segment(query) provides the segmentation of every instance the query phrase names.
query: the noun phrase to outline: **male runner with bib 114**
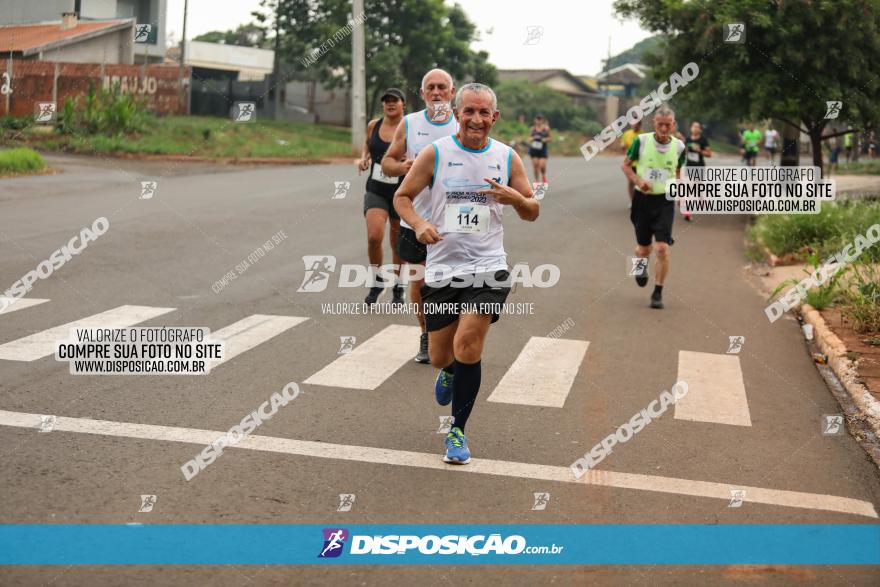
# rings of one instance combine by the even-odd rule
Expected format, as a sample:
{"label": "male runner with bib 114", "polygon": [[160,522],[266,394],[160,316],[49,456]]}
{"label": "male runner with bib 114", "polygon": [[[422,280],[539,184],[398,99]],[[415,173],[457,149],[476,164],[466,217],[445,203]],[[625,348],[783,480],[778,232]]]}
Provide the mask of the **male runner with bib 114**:
{"label": "male runner with bib 114", "polygon": [[[397,128],[392,142],[382,160],[382,170],[386,176],[398,177],[408,173],[418,153],[435,140],[454,134],[458,129],[458,124],[452,114],[451,101],[455,91],[451,75],[440,69],[434,69],[424,75],[420,93],[426,104],[426,109],[407,115]],[[397,249],[400,259],[412,265],[424,265],[426,257],[426,249],[424,244],[418,241],[412,227],[403,219],[397,239]],[[428,346],[429,341],[421,305],[421,288],[424,284],[424,278],[413,279],[410,273],[410,299],[417,309],[417,319],[422,331],[419,351],[415,358],[416,362],[429,364]],[[430,214],[430,200],[426,189],[415,198],[415,206],[419,216],[426,217]]]}
{"label": "male runner with bib 114", "polygon": [[[669,267],[669,246],[673,244],[672,227],[675,214],[675,202],[666,199],[666,179],[680,178],[680,171],[685,162],[685,144],[673,136],[675,121],[673,109],[664,105],[655,112],[653,120],[654,132],[639,135],[634,141],[622,165],[623,173],[636,185],[630,217],[634,226],[637,240],[636,257],[648,258],[653,248],[656,252],[655,288],[651,297],[651,308],[663,309],[662,290]],[[638,285],[643,288],[648,282],[647,262],[641,274],[634,277]]]}
{"label": "male runner with bib 114", "polygon": [[[470,452],[464,430],[479,391],[481,379],[481,354],[490,325],[499,319],[502,306],[510,291],[510,277],[503,241],[502,215],[505,206],[510,205],[521,219],[533,222],[539,215],[539,203],[535,200],[521,159],[509,146],[490,138],[489,134],[499,115],[496,95],[487,85],[472,83],[461,87],[455,98],[455,114],[460,127],[456,134],[436,141],[419,154],[395,196],[394,205],[400,216],[412,226],[419,241],[427,244],[426,283],[422,290],[426,324],[430,339],[429,352],[432,365],[441,369],[435,382],[435,397],[440,405],[452,404],[453,425],[446,438],[445,462],[464,465],[470,461]],[[427,187],[430,200],[427,216],[421,216],[413,205],[413,199]]]}

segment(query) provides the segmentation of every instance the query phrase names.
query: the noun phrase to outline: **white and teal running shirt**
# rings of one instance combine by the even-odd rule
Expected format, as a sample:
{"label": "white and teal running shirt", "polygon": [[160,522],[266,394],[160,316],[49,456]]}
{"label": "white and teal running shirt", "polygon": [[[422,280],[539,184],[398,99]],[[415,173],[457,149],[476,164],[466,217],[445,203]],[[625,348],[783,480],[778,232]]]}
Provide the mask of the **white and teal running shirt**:
{"label": "white and teal running shirt", "polygon": [[453,135],[433,142],[435,157],[432,185],[429,190],[429,204],[430,216],[426,217],[444,238],[440,242],[427,246],[426,283],[440,282],[446,278],[508,269],[503,242],[503,205],[490,195],[478,194],[480,190],[492,188],[483,178],[491,178],[503,185],[509,185],[512,150],[508,145],[490,138],[487,145],[482,150],[472,150],[461,145],[457,136]]}
{"label": "white and teal running shirt", "polygon": [[[406,145],[406,159],[415,159],[419,152],[424,148],[440,138],[447,137],[458,132],[458,123],[453,114],[445,123],[437,123],[430,121],[426,110],[424,110],[404,116]],[[413,200],[414,209],[419,216],[427,219],[430,214],[428,188],[424,188]],[[412,229],[405,221],[401,220],[401,226]]]}

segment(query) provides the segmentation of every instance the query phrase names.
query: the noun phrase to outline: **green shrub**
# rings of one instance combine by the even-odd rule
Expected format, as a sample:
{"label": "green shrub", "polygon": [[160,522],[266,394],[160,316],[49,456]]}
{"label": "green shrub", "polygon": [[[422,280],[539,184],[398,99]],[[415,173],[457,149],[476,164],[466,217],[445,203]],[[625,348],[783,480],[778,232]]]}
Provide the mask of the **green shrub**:
{"label": "green shrub", "polygon": [[854,331],[858,333],[880,333],[880,269],[871,263],[857,261],[848,267],[849,277],[846,289],[843,293],[843,301],[842,314],[852,323]]}
{"label": "green shrub", "polygon": [[108,91],[101,87],[96,90],[94,83],[90,82],[86,93],[73,99],[66,98],[58,117],[57,127],[59,131],[66,134],[87,135],[103,135],[116,136],[143,131],[149,116],[146,112],[144,100],[128,94],[119,94],[117,86]]}
{"label": "green shrub", "polygon": [[[856,235],[864,235],[867,228],[880,222],[880,202],[873,201],[845,201],[833,203],[823,203],[820,214],[765,215],[760,217],[748,234],[751,240],[763,243],[771,252],[779,256],[791,253],[801,253],[808,254],[807,247],[823,258],[837,252],[847,244],[852,242]],[[863,252],[863,258],[875,261],[880,260],[880,247],[875,246]]]}
{"label": "green shrub", "polygon": [[[841,290],[839,284],[846,273],[846,267],[828,278],[820,285],[807,290],[803,302],[808,304],[819,310],[829,307],[836,302],[841,295]],[[810,267],[804,269],[804,274],[809,275],[815,273],[823,262],[818,254],[812,252],[808,259]],[[799,283],[800,279],[791,278],[779,283],[770,295],[771,300],[783,291]]]}
{"label": "green shrub", "polygon": [[29,126],[32,122],[32,118],[28,117],[15,117],[6,115],[0,119],[0,128],[12,130],[21,130]]}
{"label": "green shrub", "polygon": [[36,152],[27,148],[17,148],[0,151],[0,174],[15,173],[23,173],[36,172],[45,169],[46,165],[42,157]]}
{"label": "green shrub", "polygon": [[603,129],[602,125],[598,122],[594,120],[582,120],[577,123],[576,128],[583,134],[589,137],[593,137],[601,133]]}
{"label": "green shrub", "polygon": [[855,332],[860,334],[875,333],[880,333],[880,299],[876,298],[872,299],[866,298],[856,298],[854,299],[847,299],[846,304],[842,307],[841,311],[843,315],[852,325]]}
{"label": "green shrub", "polygon": [[845,163],[840,164],[837,173],[841,175],[880,175],[880,160],[876,159],[873,160],[869,159],[867,160],[862,160],[857,162]]}
{"label": "green shrub", "polygon": [[527,128],[531,125],[535,115],[541,113],[546,117],[552,130],[573,131],[586,133],[587,122],[595,122],[596,117],[594,111],[587,105],[575,106],[569,96],[545,86],[522,80],[507,80],[499,83],[495,89],[499,98],[499,109],[502,113],[502,120],[506,119],[510,121],[518,120],[522,116]]}
{"label": "green shrub", "polygon": [[824,309],[832,305],[837,298],[838,294],[834,288],[819,287],[817,288],[808,290],[803,302],[818,310]]}

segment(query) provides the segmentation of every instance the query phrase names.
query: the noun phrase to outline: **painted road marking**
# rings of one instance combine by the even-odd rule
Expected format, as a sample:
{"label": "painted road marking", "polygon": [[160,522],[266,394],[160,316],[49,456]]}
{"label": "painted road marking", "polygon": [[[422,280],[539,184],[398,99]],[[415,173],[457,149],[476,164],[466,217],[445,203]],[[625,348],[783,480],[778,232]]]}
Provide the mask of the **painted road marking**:
{"label": "painted road marking", "polygon": [[[453,474],[469,473],[621,488],[726,500],[731,500],[731,489],[745,490],[745,502],[843,513],[878,518],[872,503],[857,499],[835,496],[693,480],[591,469],[579,480],[575,480],[569,467],[482,459],[476,459],[466,466],[452,466],[444,464],[439,455],[372,447],[366,447],[253,435],[243,437],[237,444],[228,448],[253,450],[319,458],[440,470]],[[130,423],[57,416],[53,431],[57,431],[207,445],[225,433],[220,431]],[[0,426],[40,429],[42,416],[38,414],[0,411]]]}
{"label": "painted road marking", "polygon": [[589,345],[588,341],[573,340],[544,337],[531,337],[513,364],[504,375],[486,401],[516,404],[562,408],[571,388]]}
{"label": "painted road marking", "polygon": [[414,349],[418,346],[421,329],[416,326],[390,325],[361,344],[356,346],[351,352],[344,354],[303,382],[308,384],[355,389],[373,390],[378,387],[401,367],[413,359]]}
{"label": "painted road marking", "polygon": [[[18,298],[18,299],[5,296],[0,296],[0,308],[0,314],[7,314],[12,312],[41,304],[50,301],[49,299],[27,298]],[[4,305],[8,303],[11,305],[6,306]]]}
{"label": "painted road marking", "polygon": [[33,361],[54,354],[57,343],[68,339],[70,335],[70,330],[76,328],[122,328],[134,325],[157,317],[175,310],[175,308],[165,308],[142,306],[125,305],[104,312],[35,333],[35,334],[0,345],[0,359],[18,361]]}
{"label": "painted road marking", "polygon": [[265,315],[256,314],[247,317],[228,326],[211,333],[211,340],[225,340],[225,359],[216,364],[221,364],[241,354],[301,323],[309,319],[304,317]]}
{"label": "painted road marking", "polygon": [[706,353],[687,351],[679,351],[678,380],[688,382],[688,394],[675,404],[674,418],[685,420],[744,426],[751,426],[750,414],[743,379],[739,357],[735,355]]}

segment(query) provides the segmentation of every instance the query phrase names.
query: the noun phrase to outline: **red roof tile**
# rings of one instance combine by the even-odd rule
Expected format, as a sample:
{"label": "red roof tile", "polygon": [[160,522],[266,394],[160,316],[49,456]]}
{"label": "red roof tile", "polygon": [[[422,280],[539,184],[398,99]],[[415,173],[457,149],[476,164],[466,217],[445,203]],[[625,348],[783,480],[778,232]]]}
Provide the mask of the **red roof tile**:
{"label": "red roof tile", "polygon": [[131,22],[127,20],[106,20],[104,21],[81,21],[71,28],[62,31],[60,22],[35,24],[0,26],[0,54],[12,51],[26,54],[33,53],[35,49],[53,44],[63,44],[83,36],[89,37],[99,33],[104,29],[115,29]]}

